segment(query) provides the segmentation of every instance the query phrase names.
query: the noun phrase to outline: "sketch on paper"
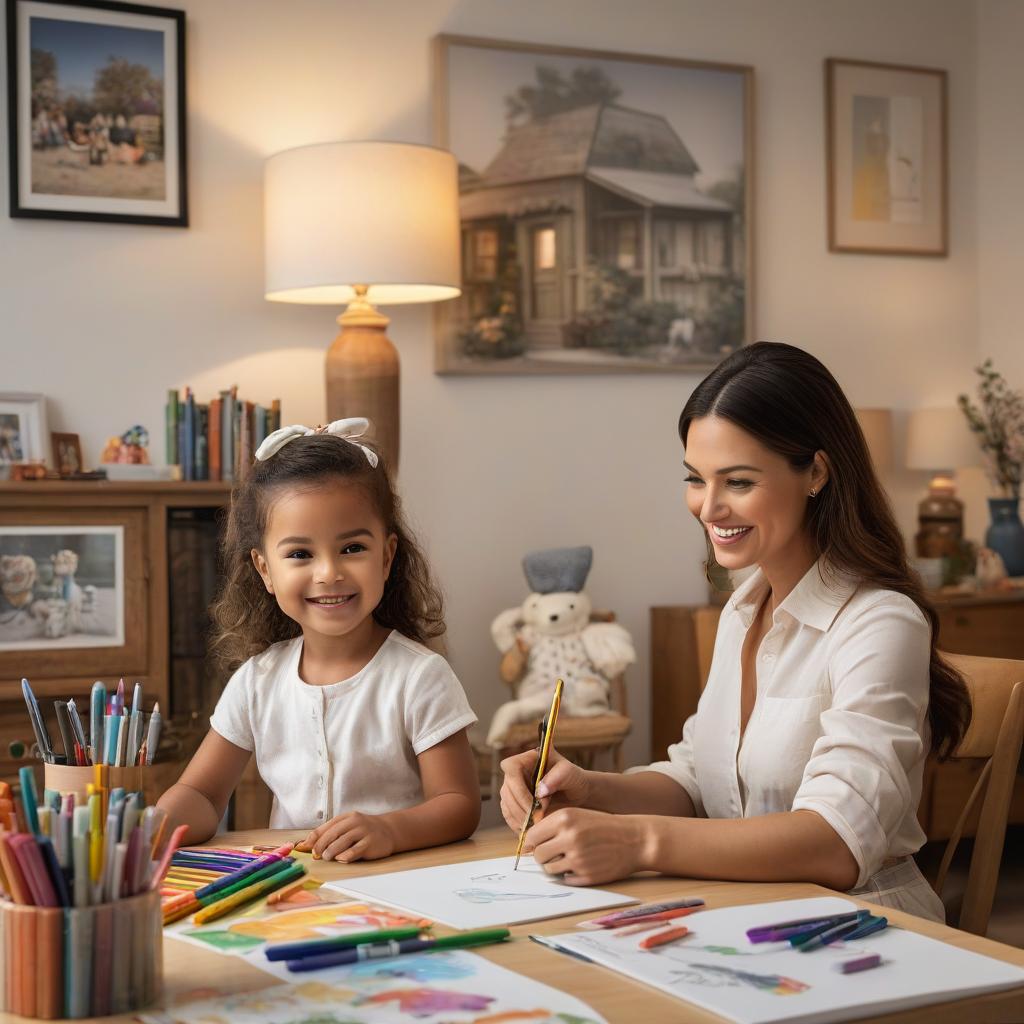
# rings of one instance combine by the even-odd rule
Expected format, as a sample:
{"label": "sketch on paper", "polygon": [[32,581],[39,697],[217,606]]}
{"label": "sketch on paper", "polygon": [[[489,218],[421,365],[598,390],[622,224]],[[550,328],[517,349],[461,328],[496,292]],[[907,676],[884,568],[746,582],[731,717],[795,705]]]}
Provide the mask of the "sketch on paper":
{"label": "sketch on paper", "polygon": [[460,863],[331,882],[324,887],[406,911],[461,929],[495,926],[540,920],[551,917],[595,911],[637,902],[634,898],[626,897],[610,891],[580,886],[569,886],[547,873],[529,856],[524,856],[517,871],[513,870],[514,858],[510,857]]}

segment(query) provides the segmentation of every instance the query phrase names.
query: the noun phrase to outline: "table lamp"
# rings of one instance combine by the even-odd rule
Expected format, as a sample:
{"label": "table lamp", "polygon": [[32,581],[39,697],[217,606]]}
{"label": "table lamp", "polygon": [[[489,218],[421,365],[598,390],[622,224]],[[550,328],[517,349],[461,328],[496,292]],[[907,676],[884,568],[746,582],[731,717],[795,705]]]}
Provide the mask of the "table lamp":
{"label": "table lamp", "polygon": [[888,408],[856,408],[854,412],[862,431],[876,471],[891,469],[893,464],[892,413]]}
{"label": "table lamp", "polygon": [[920,557],[955,557],[963,535],[963,503],[956,497],[953,470],[975,464],[977,460],[977,444],[971,436],[962,412],[954,407],[944,408],[925,408],[913,410],[909,416],[906,464],[909,469],[932,471],[933,475],[928,492],[919,505],[919,531],[915,538],[916,554]]}
{"label": "table lamp", "polygon": [[457,164],[451,153],[429,146],[388,142],[336,142],[294,148],[271,156],[265,164],[265,298],[271,301],[348,306],[337,319],[341,330],[326,354],[326,420],[365,415],[374,427],[374,440],[392,471],[397,471],[399,450],[399,357],[385,330],[389,321],[375,306],[439,301],[460,295],[459,218]]}

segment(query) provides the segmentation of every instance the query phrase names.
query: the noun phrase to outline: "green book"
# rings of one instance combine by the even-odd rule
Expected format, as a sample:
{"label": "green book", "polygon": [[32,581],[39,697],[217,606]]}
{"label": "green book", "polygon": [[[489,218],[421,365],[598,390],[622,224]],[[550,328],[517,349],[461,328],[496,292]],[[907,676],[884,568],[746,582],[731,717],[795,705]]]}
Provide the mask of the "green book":
{"label": "green book", "polygon": [[169,389],[167,401],[165,408],[166,422],[166,460],[168,465],[175,465],[179,463],[178,439],[179,433],[179,395],[177,389]]}

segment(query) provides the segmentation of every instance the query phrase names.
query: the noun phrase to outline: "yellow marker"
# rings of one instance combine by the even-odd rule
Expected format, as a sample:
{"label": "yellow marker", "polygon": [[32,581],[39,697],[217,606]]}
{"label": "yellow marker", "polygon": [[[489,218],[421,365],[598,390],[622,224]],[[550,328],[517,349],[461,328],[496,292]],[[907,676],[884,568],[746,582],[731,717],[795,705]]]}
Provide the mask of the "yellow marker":
{"label": "yellow marker", "polygon": [[541,806],[536,794],[537,788],[546,770],[548,757],[550,751],[564,684],[562,679],[557,679],[548,715],[541,724],[540,751],[532,783],[532,801],[530,809],[520,831],[516,848],[514,870],[517,870],[526,834],[532,824],[534,814]]}
{"label": "yellow marker", "polygon": [[101,872],[103,856],[103,833],[101,827],[101,798],[99,794],[94,794],[89,798],[90,820],[90,877],[93,885],[99,881]]}

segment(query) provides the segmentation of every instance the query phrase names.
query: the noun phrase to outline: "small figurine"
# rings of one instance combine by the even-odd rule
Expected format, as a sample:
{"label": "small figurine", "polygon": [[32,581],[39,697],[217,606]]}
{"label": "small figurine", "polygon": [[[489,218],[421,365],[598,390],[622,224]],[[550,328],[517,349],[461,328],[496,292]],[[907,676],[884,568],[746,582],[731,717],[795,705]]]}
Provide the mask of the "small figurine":
{"label": "small figurine", "polygon": [[149,441],[149,434],[145,427],[136,424],[119,437],[112,437],[108,438],[101,456],[101,463],[140,464],[150,464],[147,449]]}
{"label": "small figurine", "polygon": [[1014,587],[1009,581],[1004,561],[999,553],[987,547],[980,547],[977,554],[976,576],[980,590],[1010,590]]}

